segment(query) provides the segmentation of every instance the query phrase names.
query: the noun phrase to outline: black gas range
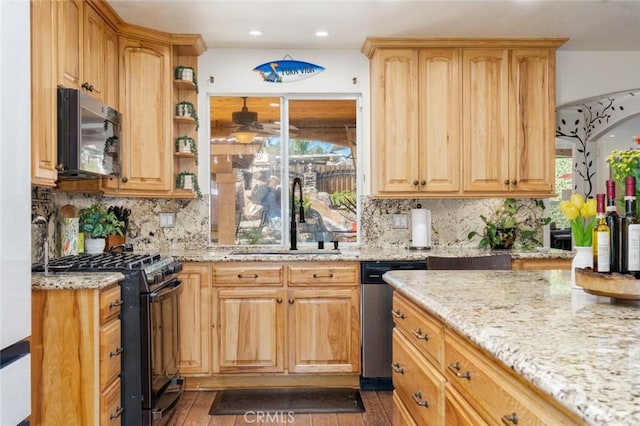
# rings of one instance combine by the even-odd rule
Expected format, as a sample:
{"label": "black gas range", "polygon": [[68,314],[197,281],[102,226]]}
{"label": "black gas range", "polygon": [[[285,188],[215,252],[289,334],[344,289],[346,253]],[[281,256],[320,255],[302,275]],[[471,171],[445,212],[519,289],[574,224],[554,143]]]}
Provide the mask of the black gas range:
{"label": "black gas range", "polygon": [[143,254],[127,252],[107,252],[98,254],[85,254],[61,257],[44,264],[34,265],[33,272],[121,272],[126,278],[120,283],[122,300],[121,323],[123,352],[122,357],[121,387],[122,391],[122,425],[133,426],[159,426],[167,423],[183,391],[183,379],[179,373],[179,325],[178,321],[179,295],[183,287],[177,276],[183,265],[170,257],[163,257],[159,254]]}

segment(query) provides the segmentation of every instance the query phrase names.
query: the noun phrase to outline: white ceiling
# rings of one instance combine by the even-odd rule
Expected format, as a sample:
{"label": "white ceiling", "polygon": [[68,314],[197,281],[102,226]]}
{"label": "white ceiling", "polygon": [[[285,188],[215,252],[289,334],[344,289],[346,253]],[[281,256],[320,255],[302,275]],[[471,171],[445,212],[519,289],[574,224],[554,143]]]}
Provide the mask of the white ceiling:
{"label": "white ceiling", "polygon": [[[292,0],[285,1],[249,0],[109,0],[110,4],[126,22],[169,32],[201,34],[209,48],[301,49],[359,49],[366,37],[566,37],[571,38],[560,50],[640,50],[640,0],[473,0],[469,1],[403,0]],[[261,29],[264,35],[257,37],[248,35],[247,30]],[[330,35],[325,38],[318,38],[313,35],[318,30],[326,30]]]}

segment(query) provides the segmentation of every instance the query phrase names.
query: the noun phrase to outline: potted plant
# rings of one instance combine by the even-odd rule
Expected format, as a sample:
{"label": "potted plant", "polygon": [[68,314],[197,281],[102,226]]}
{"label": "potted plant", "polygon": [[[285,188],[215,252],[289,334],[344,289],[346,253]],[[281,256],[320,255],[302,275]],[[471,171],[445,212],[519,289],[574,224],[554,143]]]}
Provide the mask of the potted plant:
{"label": "potted plant", "polygon": [[197,194],[198,198],[202,198],[202,194],[200,190],[198,182],[197,177],[194,173],[190,172],[180,172],[176,178],[176,187],[182,189],[192,190]]}
{"label": "potted plant", "polygon": [[194,106],[191,102],[185,101],[180,101],[176,106],[176,116],[190,116],[195,122],[195,129],[198,130],[199,126],[199,119],[196,110]]}
{"label": "potted plant", "polygon": [[195,157],[197,165],[198,163],[197,150],[197,146],[195,140],[188,136],[181,136],[176,139],[176,151],[181,153],[187,152],[192,153]]}
{"label": "potted plant", "polygon": [[490,218],[480,215],[481,219],[485,225],[482,233],[475,231],[470,232],[467,236],[470,240],[480,235],[479,248],[489,247],[493,249],[511,249],[517,240],[522,249],[529,249],[542,244],[538,239],[538,235],[542,227],[550,222],[551,218],[541,218],[539,213],[546,208],[542,200],[517,200],[513,198],[507,198],[494,212]]}
{"label": "potted plant", "polygon": [[174,76],[176,80],[185,80],[193,82],[195,86],[195,90],[196,94],[199,92],[198,85],[195,72],[193,67],[180,65],[175,68],[175,74]]}
{"label": "potted plant", "polygon": [[117,218],[113,211],[109,211],[104,205],[98,203],[89,207],[79,210],[80,230],[86,234],[85,243],[85,252],[91,254],[103,252],[106,244],[106,238],[110,235],[118,235],[123,236],[123,231],[124,223]]}

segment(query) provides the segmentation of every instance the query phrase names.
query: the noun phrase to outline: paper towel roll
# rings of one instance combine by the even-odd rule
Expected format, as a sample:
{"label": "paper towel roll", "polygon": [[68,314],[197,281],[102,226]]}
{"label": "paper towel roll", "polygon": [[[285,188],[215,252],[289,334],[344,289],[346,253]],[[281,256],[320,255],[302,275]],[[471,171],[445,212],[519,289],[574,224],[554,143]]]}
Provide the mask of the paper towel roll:
{"label": "paper towel roll", "polygon": [[412,209],[412,247],[431,247],[431,219],[430,210],[419,208],[417,209]]}

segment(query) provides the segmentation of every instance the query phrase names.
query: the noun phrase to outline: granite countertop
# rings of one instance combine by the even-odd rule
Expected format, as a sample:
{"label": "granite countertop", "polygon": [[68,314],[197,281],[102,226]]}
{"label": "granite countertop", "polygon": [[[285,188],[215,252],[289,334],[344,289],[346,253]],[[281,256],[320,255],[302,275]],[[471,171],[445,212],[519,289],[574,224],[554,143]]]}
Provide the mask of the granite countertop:
{"label": "granite countertop", "polygon": [[32,273],[32,289],[37,290],[57,290],[66,289],[77,290],[86,289],[99,290],[108,287],[125,279],[123,274],[116,272],[67,272],[65,273],[56,273],[50,276],[45,276],[44,273]]}
{"label": "granite countertop", "polygon": [[608,298],[589,295],[580,289],[570,289],[570,271],[455,271],[392,271],[385,274],[385,280],[403,294],[484,349],[525,379],[591,424],[606,425],[640,425],[640,307],[614,303]]}
{"label": "granite countertop", "polygon": [[[428,255],[459,257],[496,254],[490,250],[464,247],[435,247],[429,250],[411,250],[403,247],[393,248],[364,248],[349,246],[340,247],[339,253],[329,249],[321,250],[314,248],[298,247],[298,251],[294,254],[285,247],[277,246],[269,246],[231,247],[212,247],[207,249],[170,251],[165,253],[182,262],[203,262],[260,261],[276,262],[291,261],[373,261],[377,260],[386,261],[417,261],[424,260]],[[574,255],[571,251],[565,251],[557,249],[544,249],[542,250],[520,251],[507,251],[515,259],[572,259]],[[234,254],[239,252],[243,254]]]}

